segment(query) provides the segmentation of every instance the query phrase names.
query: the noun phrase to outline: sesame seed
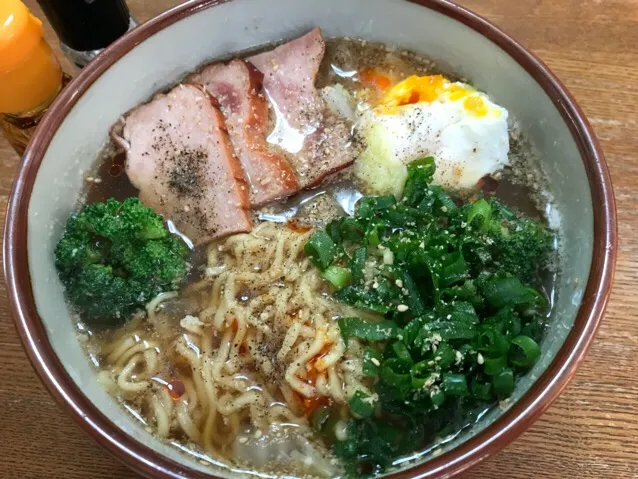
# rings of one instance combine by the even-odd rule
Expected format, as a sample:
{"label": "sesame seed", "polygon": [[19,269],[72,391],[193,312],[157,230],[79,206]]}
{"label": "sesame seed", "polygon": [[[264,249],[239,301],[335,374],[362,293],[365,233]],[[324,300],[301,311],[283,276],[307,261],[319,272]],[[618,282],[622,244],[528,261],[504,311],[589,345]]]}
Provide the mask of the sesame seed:
{"label": "sesame seed", "polygon": [[478,353],[477,358],[477,363],[480,365],[484,364],[484,358],[482,354],[480,353]]}
{"label": "sesame seed", "polygon": [[405,312],[410,308],[407,305],[401,304],[397,306],[397,310],[400,312]]}
{"label": "sesame seed", "polygon": [[371,362],[376,366],[380,366],[380,362],[379,360],[375,358],[371,358]]}

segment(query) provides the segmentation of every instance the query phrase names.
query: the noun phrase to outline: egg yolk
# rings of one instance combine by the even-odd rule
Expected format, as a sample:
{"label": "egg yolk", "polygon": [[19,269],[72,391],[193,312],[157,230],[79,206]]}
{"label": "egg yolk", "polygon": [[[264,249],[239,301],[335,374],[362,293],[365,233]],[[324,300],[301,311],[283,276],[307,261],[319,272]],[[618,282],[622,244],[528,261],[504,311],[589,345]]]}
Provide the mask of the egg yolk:
{"label": "egg yolk", "polygon": [[400,106],[424,102],[432,102],[438,99],[444,99],[451,102],[463,101],[463,108],[473,115],[481,117],[488,115],[488,106],[485,100],[473,89],[464,85],[451,82],[441,75],[434,75],[420,76],[412,75],[394,86],[384,95],[380,102],[382,113],[391,114],[397,113]]}
{"label": "egg yolk", "polygon": [[470,112],[477,116],[481,117],[487,115],[488,111],[487,105],[484,100],[479,96],[475,95],[465,98],[463,104],[465,109]]}
{"label": "egg yolk", "polygon": [[423,102],[431,102],[437,99],[443,91],[445,83],[449,83],[442,75],[436,75],[424,76],[420,77],[413,75],[402,81],[390,89],[382,99],[381,104],[388,106],[399,106]]}

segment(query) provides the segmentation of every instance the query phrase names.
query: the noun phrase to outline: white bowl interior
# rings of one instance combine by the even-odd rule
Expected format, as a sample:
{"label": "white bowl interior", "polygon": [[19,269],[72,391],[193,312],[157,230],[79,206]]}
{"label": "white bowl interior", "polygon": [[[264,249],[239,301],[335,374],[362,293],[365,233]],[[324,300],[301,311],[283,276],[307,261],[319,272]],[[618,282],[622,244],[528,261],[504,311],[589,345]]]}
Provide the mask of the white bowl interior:
{"label": "white bowl interior", "polygon": [[[402,0],[270,0],[237,0],[203,10],[168,27],[134,48],[99,78],[77,102],[54,136],[37,176],[29,206],[28,247],[30,271],[36,304],[52,345],[71,378],[90,400],[119,428],[158,452],[176,461],[204,471],[212,470],[153,437],[137,421],[123,411],[97,382],[94,370],[77,341],[75,331],[53,263],[53,251],[67,217],[74,208],[83,185],[84,172],[93,166],[98,153],[106,142],[108,129],[122,113],[147,100],[156,92],[172,84],[202,63],[229,53],[301,34],[318,25],[327,37],[348,35],[392,44],[417,51],[441,62],[460,75],[468,78],[516,117],[526,135],[540,154],[542,166],[547,173],[557,209],[565,218],[565,211],[579,220],[562,222],[561,237],[563,252],[552,327],[543,345],[544,357],[519,385],[511,403],[515,402],[547,367],[564,341],[576,317],[591,266],[593,233],[592,199],[584,166],[571,133],[546,93],[518,63],[496,45],[468,27],[439,13]],[[449,449],[485,428],[500,414],[498,408],[485,415],[472,429],[449,441],[443,449]],[[217,471],[222,477],[237,477],[237,473]]]}

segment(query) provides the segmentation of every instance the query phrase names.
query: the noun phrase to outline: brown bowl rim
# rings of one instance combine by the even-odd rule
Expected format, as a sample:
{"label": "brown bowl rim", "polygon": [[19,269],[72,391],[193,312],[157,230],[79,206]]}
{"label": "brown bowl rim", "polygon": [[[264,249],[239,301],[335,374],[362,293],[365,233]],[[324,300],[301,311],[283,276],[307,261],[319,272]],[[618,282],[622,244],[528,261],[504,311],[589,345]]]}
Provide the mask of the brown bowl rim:
{"label": "brown bowl rim", "polygon": [[[415,467],[389,476],[396,479],[442,477],[449,477],[463,471],[501,449],[525,431],[549,406],[565,387],[582,361],[596,333],[611,291],[617,255],[617,226],[615,204],[611,182],[604,156],[593,130],[574,100],[562,84],[538,58],[497,27],[474,13],[447,0],[407,0],[443,14],[462,23],[490,40],[514,58],[535,80],[549,96],[569,127],[581,153],[592,193],[594,220],[594,240],[592,265],[583,301],[571,332],[551,364],[525,395],[493,423],[474,437],[450,451]],[[131,31],[105,50],[68,85],[51,107],[28,146],[15,181],[7,210],[4,238],[4,274],[15,324],[31,363],[50,392],[94,439],[135,471],[147,477],[209,479],[215,476],[197,471],[168,459],[122,431],[88,400],[68,375],[49,342],[44,326],[37,312],[31,287],[27,251],[27,212],[35,178],[47,148],[59,126],[70,110],[93,82],[121,57],[137,45],[162,29],[190,15],[231,0],[194,0],[173,8]]]}

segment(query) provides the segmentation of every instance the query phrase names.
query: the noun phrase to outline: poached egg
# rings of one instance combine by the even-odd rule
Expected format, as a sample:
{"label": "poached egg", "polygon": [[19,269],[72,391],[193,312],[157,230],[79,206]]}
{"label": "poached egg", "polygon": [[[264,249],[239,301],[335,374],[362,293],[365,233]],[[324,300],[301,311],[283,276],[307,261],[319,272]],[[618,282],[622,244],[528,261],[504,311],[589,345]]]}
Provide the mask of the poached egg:
{"label": "poached egg", "polygon": [[483,93],[462,82],[452,82],[441,75],[417,76],[413,75],[390,88],[376,104],[371,106],[360,115],[355,128],[365,142],[366,148],[355,163],[355,175],[366,183],[375,194],[393,194],[400,198],[407,175],[407,163],[426,156],[433,156],[437,164],[433,182],[449,189],[462,190],[474,188],[482,177],[494,174],[508,164],[509,140],[507,110],[494,103]]}

